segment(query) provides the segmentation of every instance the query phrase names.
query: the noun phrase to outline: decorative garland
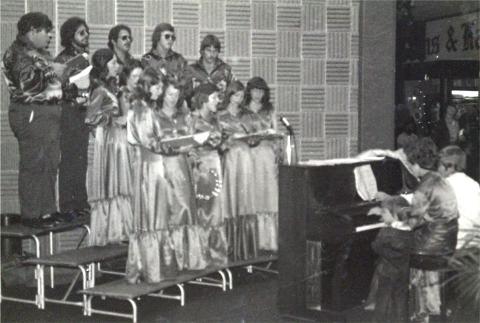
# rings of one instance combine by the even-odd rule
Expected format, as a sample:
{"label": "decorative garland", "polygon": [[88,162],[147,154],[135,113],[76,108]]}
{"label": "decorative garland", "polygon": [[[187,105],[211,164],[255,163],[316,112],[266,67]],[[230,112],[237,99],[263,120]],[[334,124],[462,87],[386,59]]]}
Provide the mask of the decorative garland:
{"label": "decorative garland", "polygon": [[[219,175],[215,169],[210,169],[207,174],[208,178],[208,182],[203,185],[196,185],[197,190],[197,194],[196,195],[197,199],[202,200],[208,201],[215,197],[217,197],[221,191],[222,185],[222,181]],[[203,193],[199,193],[200,190],[206,191],[210,191],[209,192]],[[198,187],[201,186],[203,187]]]}

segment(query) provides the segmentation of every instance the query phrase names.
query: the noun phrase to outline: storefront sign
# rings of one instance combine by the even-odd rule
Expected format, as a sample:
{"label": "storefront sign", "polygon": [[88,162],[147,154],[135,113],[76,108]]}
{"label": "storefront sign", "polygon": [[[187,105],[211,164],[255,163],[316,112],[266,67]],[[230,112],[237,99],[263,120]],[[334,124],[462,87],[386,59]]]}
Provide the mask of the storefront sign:
{"label": "storefront sign", "polygon": [[479,17],[480,13],[476,12],[470,14],[426,22],[425,39],[425,61],[450,60],[479,60],[479,38],[480,34]]}

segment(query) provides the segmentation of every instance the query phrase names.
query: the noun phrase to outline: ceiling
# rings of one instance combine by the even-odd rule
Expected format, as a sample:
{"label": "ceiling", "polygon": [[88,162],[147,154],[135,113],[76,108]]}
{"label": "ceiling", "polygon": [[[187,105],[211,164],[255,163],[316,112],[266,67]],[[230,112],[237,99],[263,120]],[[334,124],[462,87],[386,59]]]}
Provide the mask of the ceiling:
{"label": "ceiling", "polygon": [[480,6],[480,1],[451,0],[412,0],[413,7],[412,8],[412,12],[415,21],[421,21],[432,20],[450,16],[460,15],[468,13],[479,10]]}

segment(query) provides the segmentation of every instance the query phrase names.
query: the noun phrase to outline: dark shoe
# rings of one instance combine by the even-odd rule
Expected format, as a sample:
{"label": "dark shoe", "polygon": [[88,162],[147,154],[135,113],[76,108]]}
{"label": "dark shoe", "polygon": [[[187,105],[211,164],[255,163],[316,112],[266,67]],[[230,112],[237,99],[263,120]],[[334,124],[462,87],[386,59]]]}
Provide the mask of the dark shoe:
{"label": "dark shoe", "polygon": [[50,228],[54,227],[60,223],[61,221],[57,218],[59,218],[59,214],[58,212],[54,212],[54,213],[42,215],[38,219],[42,228],[47,229],[45,228]]}
{"label": "dark shoe", "polygon": [[22,223],[23,225],[31,228],[40,229],[48,229],[53,227],[58,224],[58,220],[57,222],[49,213],[38,218],[32,218],[22,219]]}
{"label": "dark shoe", "polygon": [[77,220],[78,216],[77,212],[73,210],[72,210],[62,213],[60,213],[55,217],[62,222],[72,222],[76,220]]}

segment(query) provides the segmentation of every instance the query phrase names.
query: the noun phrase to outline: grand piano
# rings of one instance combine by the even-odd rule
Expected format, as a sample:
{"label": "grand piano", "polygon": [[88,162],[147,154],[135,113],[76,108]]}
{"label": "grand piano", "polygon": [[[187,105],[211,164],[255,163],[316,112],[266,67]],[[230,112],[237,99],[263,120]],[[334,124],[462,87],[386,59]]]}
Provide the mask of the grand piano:
{"label": "grand piano", "polygon": [[367,298],[376,258],[370,246],[379,230],[380,218],[373,216],[367,216],[367,212],[380,202],[373,200],[363,199],[359,196],[358,183],[353,169],[369,164],[378,190],[391,194],[396,194],[410,187],[415,183],[406,173],[398,160],[386,158],[379,160],[357,160],[319,165],[308,165],[280,166],[279,181],[279,257],[278,264],[279,274],[278,309],[283,316],[302,317],[329,322],[343,319],[342,312],[360,305]]}

